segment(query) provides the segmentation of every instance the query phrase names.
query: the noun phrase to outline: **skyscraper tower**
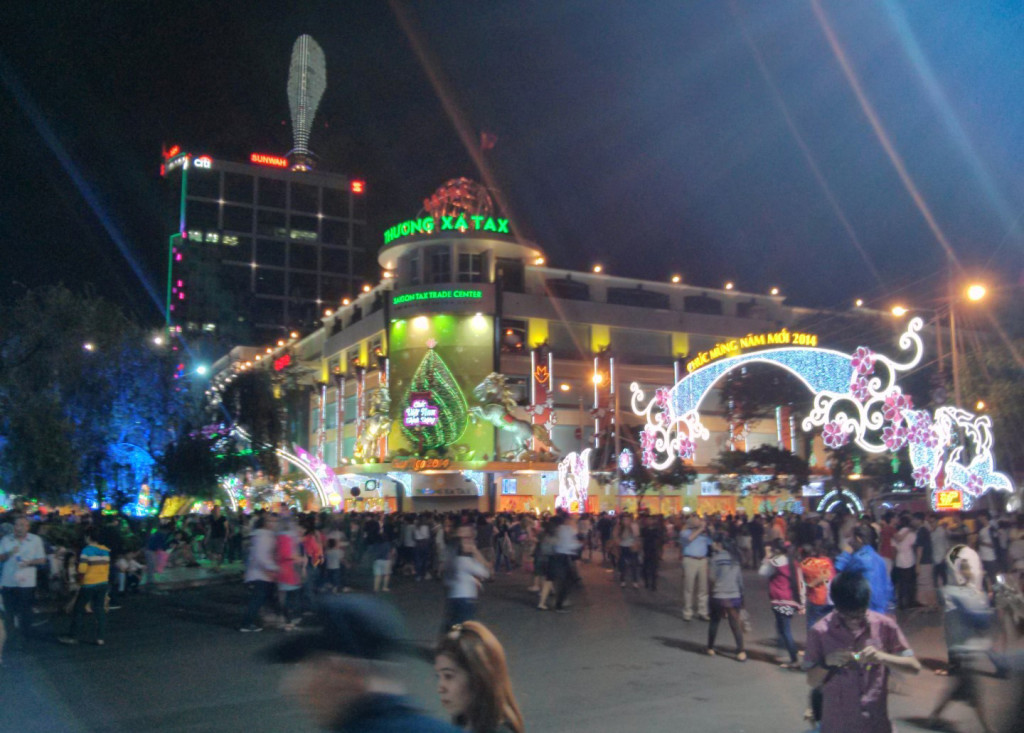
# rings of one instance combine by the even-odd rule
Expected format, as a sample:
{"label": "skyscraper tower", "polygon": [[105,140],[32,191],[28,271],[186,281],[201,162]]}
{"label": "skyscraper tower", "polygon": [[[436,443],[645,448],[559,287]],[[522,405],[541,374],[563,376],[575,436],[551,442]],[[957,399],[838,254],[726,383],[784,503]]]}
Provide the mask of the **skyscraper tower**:
{"label": "skyscraper tower", "polygon": [[313,38],[307,34],[302,34],[293,45],[287,89],[293,129],[294,148],[289,154],[292,170],[309,171],[314,165],[316,160],[308,148],[311,126],[326,86],[325,56],[321,48]]}

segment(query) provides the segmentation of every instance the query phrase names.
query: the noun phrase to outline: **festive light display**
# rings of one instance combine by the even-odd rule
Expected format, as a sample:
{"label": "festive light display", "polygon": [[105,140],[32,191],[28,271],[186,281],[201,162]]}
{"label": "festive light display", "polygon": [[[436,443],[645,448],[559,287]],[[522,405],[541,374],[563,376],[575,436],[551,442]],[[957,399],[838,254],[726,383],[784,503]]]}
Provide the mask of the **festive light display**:
{"label": "festive light display", "polygon": [[587,448],[580,453],[573,452],[566,455],[558,464],[559,493],[555,501],[556,509],[560,508],[572,513],[579,513],[586,510],[586,506],[590,476],[590,467],[589,467],[591,448]]}
{"label": "festive light display", "polygon": [[855,494],[847,489],[833,490],[824,495],[818,505],[817,512],[830,512],[845,504],[853,507],[858,514],[864,512],[864,506],[859,497]]}
{"label": "festive light display", "polygon": [[618,465],[620,472],[624,475],[628,475],[632,470],[634,466],[634,460],[632,451],[625,447],[620,453],[618,457]]}
{"label": "festive light display", "polygon": [[312,124],[318,106],[326,88],[325,58],[322,49],[312,37],[304,33],[296,41],[293,47],[287,89],[292,122],[295,154],[309,155],[308,143]]}
{"label": "festive light display", "polygon": [[733,356],[694,370],[670,389],[660,388],[649,401],[637,383],[632,384],[632,410],[647,419],[641,439],[643,465],[662,471],[678,457],[692,457],[693,440],[709,438],[709,432],[700,420],[699,405],[721,376],[738,367],[753,363],[774,364],[792,373],[814,394],[812,411],[802,422],[805,431],[821,426],[823,442],[834,450],[851,442],[869,453],[895,452],[908,446],[916,487],[932,489],[933,508],[941,491],[958,490],[965,510],[988,490],[1013,494],[1014,488],[1009,477],[993,468],[991,418],[946,405],[931,413],[913,408],[913,400],[897,384],[897,377],[919,366],[924,353],[919,333],[924,321],[914,317],[900,337],[899,348],[911,354],[907,362],[898,362],[863,346],[850,354],[814,347],[794,347]]}
{"label": "festive light display", "polygon": [[439,411],[438,407],[429,403],[429,393],[410,394],[410,406],[403,411],[403,425],[408,428],[419,427],[431,427],[437,424]]}
{"label": "festive light display", "polygon": [[[433,348],[437,344],[431,340],[428,344],[428,351],[414,373],[404,402],[402,431],[408,441],[420,451],[437,449],[451,445],[460,439],[468,424],[468,404],[457,382],[445,363]],[[419,408],[412,406],[425,400],[428,406],[435,406],[438,412],[434,424],[406,425],[404,419],[409,410],[416,410],[417,415],[421,415]]]}
{"label": "festive light display", "polygon": [[457,289],[455,290],[435,290],[401,294],[394,296],[392,300],[392,305],[400,305],[409,302],[428,300],[482,300],[483,294],[481,290],[465,290]]}

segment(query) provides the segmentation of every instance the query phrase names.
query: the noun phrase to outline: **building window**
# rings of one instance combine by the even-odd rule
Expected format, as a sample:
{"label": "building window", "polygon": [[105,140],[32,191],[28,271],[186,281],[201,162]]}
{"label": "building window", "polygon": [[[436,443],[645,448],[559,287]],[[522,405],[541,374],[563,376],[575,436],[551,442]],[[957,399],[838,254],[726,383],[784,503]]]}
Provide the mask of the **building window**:
{"label": "building window", "polygon": [[526,322],[520,320],[506,319],[502,319],[500,326],[502,330],[501,341],[501,349],[502,353],[522,353],[526,342],[527,326]]}
{"label": "building window", "polygon": [[451,269],[450,250],[446,245],[445,247],[435,247],[430,249],[427,255],[427,261],[429,268],[426,280],[429,283],[446,283],[451,281]]}
{"label": "building window", "polygon": [[331,403],[326,406],[325,419],[325,430],[331,430],[337,428],[337,412],[335,404]]}
{"label": "building window", "polygon": [[336,466],[338,462],[337,458],[337,447],[338,443],[335,441],[330,441],[325,443],[324,450],[324,462],[327,466],[332,467]]}
{"label": "building window", "polygon": [[406,260],[408,269],[408,275],[407,282],[412,285],[418,285],[421,283],[420,262],[419,252],[418,250],[411,253]]}
{"label": "building window", "polygon": [[482,254],[466,253],[460,253],[458,259],[458,267],[457,282],[483,282],[482,274],[483,258]]}
{"label": "building window", "polygon": [[346,351],[346,363],[348,370],[352,371],[360,363],[359,354],[359,346],[357,345],[350,348]]}

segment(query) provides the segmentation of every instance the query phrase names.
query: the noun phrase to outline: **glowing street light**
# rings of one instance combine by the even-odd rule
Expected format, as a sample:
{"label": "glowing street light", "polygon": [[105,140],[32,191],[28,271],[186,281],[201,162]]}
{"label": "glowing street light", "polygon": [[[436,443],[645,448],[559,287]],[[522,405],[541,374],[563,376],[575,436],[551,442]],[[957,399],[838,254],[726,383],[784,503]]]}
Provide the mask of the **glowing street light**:
{"label": "glowing street light", "polygon": [[154,345],[161,346],[165,343],[163,337],[158,335],[153,338],[152,341]]}
{"label": "glowing street light", "polygon": [[671,277],[671,282],[675,284],[679,284],[682,280],[681,276],[677,274],[676,274]]}
{"label": "glowing street light", "polygon": [[985,298],[987,291],[986,287],[983,285],[978,283],[974,283],[967,288],[966,293],[968,300],[974,302],[978,302]]}
{"label": "glowing street light", "polygon": [[534,261],[534,265],[539,266],[544,266],[546,261],[544,257],[537,257]]}
{"label": "glowing street light", "polygon": [[770,295],[775,296],[779,295],[779,291],[780,292],[778,287],[772,287],[770,290]]}
{"label": "glowing street light", "polygon": [[855,307],[859,308],[863,307],[864,303],[863,299],[859,298],[857,298],[854,303]]}
{"label": "glowing street light", "polygon": [[327,309],[323,312],[325,317],[331,317],[329,316],[333,315],[333,311],[331,309]]}
{"label": "glowing street light", "polygon": [[200,365],[195,369],[197,375],[203,376],[207,374],[208,368],[204,365]]}
{"label": "glowing street light", "polygon": [[597,274],[603,273],[602,272],[604,267],[600,264],[595,264],[593,267],[593,272]]}
{"label": "glowing street light", "polygon": [[981,412],[985,410],[986,408],[986,403],[982,400],[978,400],[975,406],[976,410],[976,411]]}
{"label": "glowing street light", "polygon": [[897,317],[902,317],[906,315],[909,311],[907,308],[901,305],[895,305],[891,310],[892,314]]}
{"label": "glowing street light", "polygon": [[724,289],[729,290],[733,290],[734,288],[734,283],[730,281],[729,281],[725,283],[724,288]]}
{"label": "glowing street light", "polygon": [[368,284],[364,284],[362,288],[362,292],[365,293],[369,293],[371,290],[371,286]]}
{"label": "glowing street light", "polygon": [[295,331],[291,331],[293,332],[290,332],[290,339],[294,339],[298,338],[299,334],[299,333]]}
{"label": "glowing street light", "polygon": [[571,390],[571,386],[570,385],[566,383],[561,383],[559,389],[563,392],[567,392]]}
{"label": "glowing street light", "polygon": [[591,380],[594,385],[598,385],[602,384],[603,380],[603,375],[599,372],[595,372],[592,376],[592,380]]}
{"label": "glowing street light", "polygon": [[91,342],[85,342],[83,345],[83,349],[88,352],[93,352],[95,349],[95,345]]}

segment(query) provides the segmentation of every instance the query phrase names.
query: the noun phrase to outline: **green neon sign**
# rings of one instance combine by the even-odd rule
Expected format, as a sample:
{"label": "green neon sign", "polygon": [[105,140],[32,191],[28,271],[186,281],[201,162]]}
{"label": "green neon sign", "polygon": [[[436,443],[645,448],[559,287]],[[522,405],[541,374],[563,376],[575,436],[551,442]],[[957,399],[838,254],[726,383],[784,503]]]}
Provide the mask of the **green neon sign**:
{"label": "green neon sign", "polygon": [[479,300],[483,298],[482,290],[438,290],[436,291],[426,291],[414,293],[410,293],[394,296],[392,303],[394,305],[400,305],[408,302],[419,301],[446,300]]}
{"label": "green neon sign", "polygon": [[497,234],[510,234],[509,227],[509,220],[479,215],[468,216],[461,214],[457,216],[442,216],[437,219],[431,216],[404,221],[391,227],[383,233],[385,246],[397,238],[419,234],[430,234],[436,231],[456,231],[464,233],[469,231],[488,232],[493,232]]}

